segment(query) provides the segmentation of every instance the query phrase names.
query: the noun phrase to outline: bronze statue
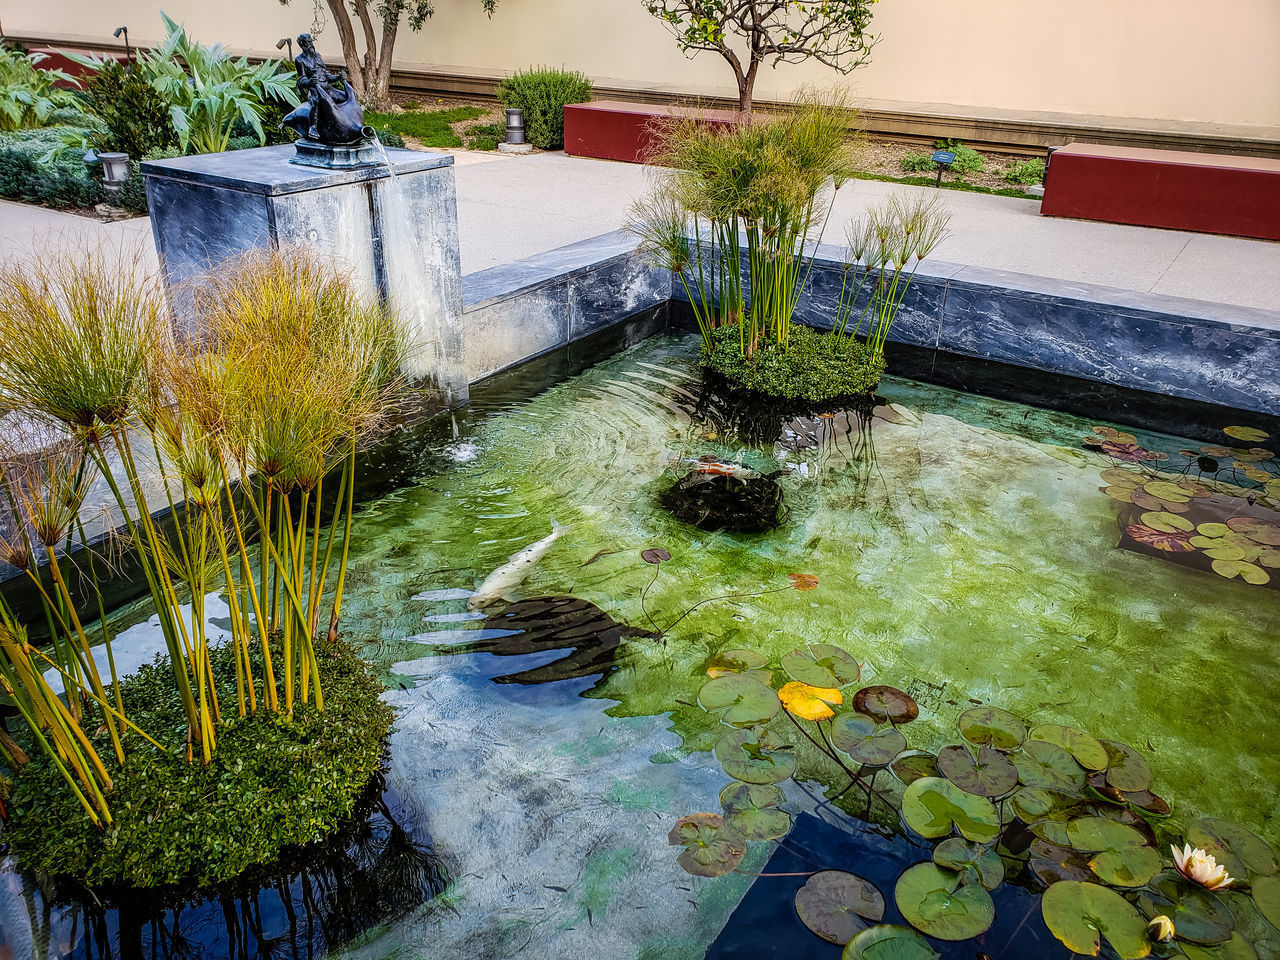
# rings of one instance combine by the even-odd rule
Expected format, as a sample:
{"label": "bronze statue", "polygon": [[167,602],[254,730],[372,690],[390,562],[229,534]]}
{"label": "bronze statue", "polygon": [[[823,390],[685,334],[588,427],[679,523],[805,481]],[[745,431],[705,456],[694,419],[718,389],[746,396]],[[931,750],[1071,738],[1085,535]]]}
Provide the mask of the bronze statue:
{"label": "bronze statue", "polygon": [[343,69],[330,70],[316,50],[311,34],[303,33],[297,37],[300,51],[294,62],[297,70],[297,89],[305,101],[282,120],[281,126],[292,128],[302,139],[329,146],[349,146],[369,141],[374,135],[372,128],[365,125],[363,111]]}

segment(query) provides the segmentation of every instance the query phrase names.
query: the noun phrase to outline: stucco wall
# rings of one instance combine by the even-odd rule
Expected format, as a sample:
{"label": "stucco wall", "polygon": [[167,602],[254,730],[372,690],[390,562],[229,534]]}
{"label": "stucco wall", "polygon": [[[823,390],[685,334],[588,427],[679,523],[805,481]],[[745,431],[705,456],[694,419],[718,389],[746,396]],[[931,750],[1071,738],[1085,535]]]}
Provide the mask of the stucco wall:
{"label": "stucco wall", "polygon": [[[1280,127],[1280,2],[1276,0],[1123,0],[986,0],[967,4],[930,0],[881,0],[876,7],[875,30],[883,36],[870,64],[851,76],[856,95],[870,100],[946,104],[978,108]],[[396,50],[399,65],[494,77],[533,62],[574,67],[606,85],[712,96],[734,94],[729,68],[712,53],[685,60],[662,25],[646,13],[640,0],[501,0],[494,19],[486,19],[477,0],[438,0],[436,16],[419,35],[405,32]],[[108,38],[116,25],[129,24],[134,42],[149,43],[160,37],[159,7],[186,23],[198,40],[221,40],[234,49],[270,53],[277,38],[309,27],[313,0],[293,0],[290,7],[263,0],[1,0],[0,21],[10,35]],[[762,71],[756,96],[781,100],[802,83],[831,79],[827,68],[812,65]],[[323,53],[336,55],[336,32],[330,24],[319,39]]]}

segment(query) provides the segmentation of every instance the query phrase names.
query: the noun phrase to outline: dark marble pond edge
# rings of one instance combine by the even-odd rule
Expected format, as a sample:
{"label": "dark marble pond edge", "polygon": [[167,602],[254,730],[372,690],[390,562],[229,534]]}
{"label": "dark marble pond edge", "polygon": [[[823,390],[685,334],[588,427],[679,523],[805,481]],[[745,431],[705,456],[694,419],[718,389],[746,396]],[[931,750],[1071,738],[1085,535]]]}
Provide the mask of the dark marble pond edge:
{"label": "dark marble pond edge", "polygon": [[[938,354],[936,364],[946,366],[952,357],[977,359],[1149,393],[1267,415],[1280,414],[1280,312],[1180,298],[926,260],[911,284],[889,339]],[[468,358],[473,380],[512,366],[667,299],[688,300],[684,290],[669,271],[650,268],[635,250],[635,237],[617,231],[463,277],[465,341],[484,343],[483,351]],[[846,271],[837,247],[821,245],[796,316],[812,326],[829,329]]]}

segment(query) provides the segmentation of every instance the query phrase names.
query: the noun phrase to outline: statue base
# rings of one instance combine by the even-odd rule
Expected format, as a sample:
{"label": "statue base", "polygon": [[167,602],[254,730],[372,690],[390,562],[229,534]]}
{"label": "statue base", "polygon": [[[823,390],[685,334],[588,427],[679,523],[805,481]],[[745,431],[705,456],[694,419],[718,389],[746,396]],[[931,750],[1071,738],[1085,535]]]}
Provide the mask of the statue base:
{"label": "statue base", "polygon": [[385,164],[383,156],[374,142],[364,141],[349,145],[327,145],[304,138],[299,138],[294,144],[296,152],[289,162],[296,164],[332,169],[346,169]]}

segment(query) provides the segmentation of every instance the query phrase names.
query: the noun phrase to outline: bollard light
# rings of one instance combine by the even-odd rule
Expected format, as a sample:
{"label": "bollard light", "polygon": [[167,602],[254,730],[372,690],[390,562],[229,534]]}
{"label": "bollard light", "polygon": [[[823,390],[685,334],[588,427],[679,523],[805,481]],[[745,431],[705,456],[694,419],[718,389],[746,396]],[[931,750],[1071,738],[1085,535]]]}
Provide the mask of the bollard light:
{"label": "bollard light", "polygon": [[130,167],[128,154],[113,152],[101,152],[97,154],[97,159],[101,162],[103,175],[102,179],[103,185],[110,194],[115,195],[130,176]]}
{"label": "bollard light", "polygon": [[506,120],[506,144],[522,144],[526,143],[525,134],[525,126],[522,108],[509,108],[505,110]]}
{"label": "bollard light", "polygon": [[126,63],[131,63],[132,59],[131,48],[129,43],[127,26],[122,25],[113,31],[113,36],[118,40],[123,34],[126,51]]}
{"label": "bollard light", "polygon": [[288,56],[290,61],[293,61],[292,38],[290,37],[283,37],[278,40],[275,46],[277,50],[284,49],[287,44],[288,50]]}

